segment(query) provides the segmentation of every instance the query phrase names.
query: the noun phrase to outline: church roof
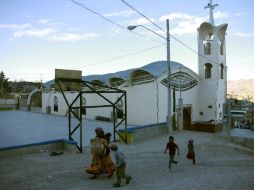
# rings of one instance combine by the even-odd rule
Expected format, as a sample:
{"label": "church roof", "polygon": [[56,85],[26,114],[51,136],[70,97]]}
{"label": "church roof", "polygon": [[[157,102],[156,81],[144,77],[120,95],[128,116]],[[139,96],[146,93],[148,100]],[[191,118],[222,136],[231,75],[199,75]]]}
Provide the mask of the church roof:
{"label": "church roof", "polygon": [[[112,78],[120,78],[127,81],[129,78],[132,72],[136,71],[137,70],[143,70],[149,73],[155,77],[157,78],[158,77],[166,73],[167,71],[168,65],[167,61],[156,61],[144,66],[138,68],[130,69],[113,73],[104,74],[100,75],[94,75],[82,76],[82,80],[90,82],[96,80],[98,80],[104,83],[105,84],[109,84],[109,80]],[[176,69],[180,67],[180,66],[183,67],[181,68],[186,67],[181,64],[177,62],[172,61],[170,62],[171,70],[171,71]],[[48,88],[53,84],[54,84],[55,80],[52,80],[45,83],[44,84],[45,87]]]}

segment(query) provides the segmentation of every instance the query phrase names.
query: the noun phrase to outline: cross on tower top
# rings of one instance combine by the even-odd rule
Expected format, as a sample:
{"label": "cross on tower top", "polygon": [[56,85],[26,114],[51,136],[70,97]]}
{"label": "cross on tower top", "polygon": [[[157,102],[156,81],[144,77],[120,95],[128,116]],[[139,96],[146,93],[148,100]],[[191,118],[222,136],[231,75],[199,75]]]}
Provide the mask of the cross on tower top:
{"label": "cross on tower top", "polygon": [[208,5],[203,8],[209,8],[210,10],[210,16],[209,20],[210,24],[214,25],[213,8],[214,9],[217,5],[218,7],[218,4],[214,4],[213,5],[212,0],[210,0],[210,4],[209,2]]}

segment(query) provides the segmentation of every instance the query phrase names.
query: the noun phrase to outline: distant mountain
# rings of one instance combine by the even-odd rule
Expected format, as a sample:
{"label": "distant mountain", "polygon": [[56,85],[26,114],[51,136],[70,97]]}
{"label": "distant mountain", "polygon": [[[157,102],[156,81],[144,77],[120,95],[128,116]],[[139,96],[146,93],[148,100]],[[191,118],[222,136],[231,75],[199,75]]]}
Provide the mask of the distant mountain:
{"label": "distant mountain", "polygon": [[228,81],[227,86],[227,93],[229,98],[236,98],[240,100],[241,99],[246,99],[252,102],[254,102],[254,77],[253,79],[249,79],[243,80],[244,79],[232,81]]}

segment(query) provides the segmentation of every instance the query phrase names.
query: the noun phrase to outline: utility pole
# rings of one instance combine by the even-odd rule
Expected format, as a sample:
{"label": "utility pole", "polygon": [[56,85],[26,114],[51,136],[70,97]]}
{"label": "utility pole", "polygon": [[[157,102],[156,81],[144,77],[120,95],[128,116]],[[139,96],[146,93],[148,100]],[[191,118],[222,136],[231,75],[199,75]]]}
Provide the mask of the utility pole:
{"label": "utility pole", "polygon": [[146,27],[142,25],[131,25],[126,28],[133,31],[136,27],[140,26],[151,32],[164,39],[167,41],[167,101],[166,99],[167,105],[167,121],[168,133],[172,133],[172,126],[171,109],[171,74],[170,57],[170,43],[169,26],[169,19],[167,19],[166,22],[167,31],[166,36],[167,34],[166,38],[163,36]]}
{"label": "utility pole", "polygon": [[170,43],[169,26],[169,19],[166,20],[167,32],[167,61],[168,65],[167,74],[168,88],[167,86],[168,90],[167,88],[168,102],[167,106],[168,108],[168,121],[167,119],[168,130],[169,134],[171,134],[173,130],[172,129],[172,123],[171,119],[172,121],[171,114],[171,75],[170,58]]}

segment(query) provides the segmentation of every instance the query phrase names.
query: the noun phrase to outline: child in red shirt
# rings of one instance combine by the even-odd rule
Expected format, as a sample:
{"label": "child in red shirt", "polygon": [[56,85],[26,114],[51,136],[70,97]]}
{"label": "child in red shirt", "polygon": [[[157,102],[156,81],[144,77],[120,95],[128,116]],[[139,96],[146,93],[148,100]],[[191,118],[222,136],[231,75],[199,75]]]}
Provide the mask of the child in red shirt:
{"label": "child in red shirt", "polygon": [[169,159],[170,157],[169,162],[169,169],[171,169],[171,167],[172,163],[177,164],[178,162],[174,160],[176,150],[177,148],[178,154],[179,156],[179,150],[178,145],[174,143],[174,138],[175,137],[171,136],[169,138],[168,144],[167,142],[166,148],[164,152],[166,155],[166,151],[169,150]]}

